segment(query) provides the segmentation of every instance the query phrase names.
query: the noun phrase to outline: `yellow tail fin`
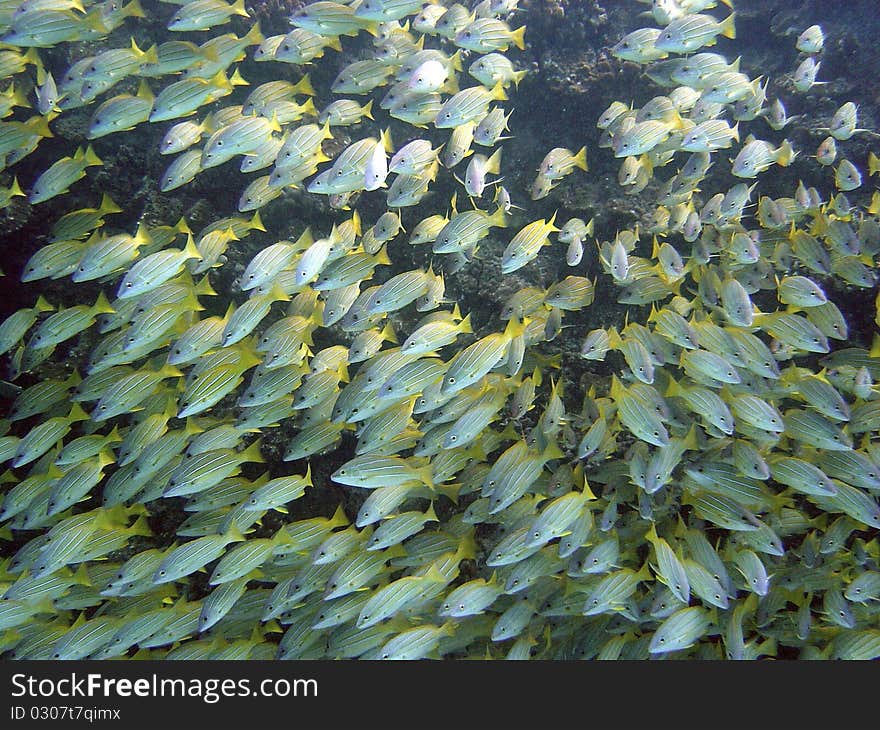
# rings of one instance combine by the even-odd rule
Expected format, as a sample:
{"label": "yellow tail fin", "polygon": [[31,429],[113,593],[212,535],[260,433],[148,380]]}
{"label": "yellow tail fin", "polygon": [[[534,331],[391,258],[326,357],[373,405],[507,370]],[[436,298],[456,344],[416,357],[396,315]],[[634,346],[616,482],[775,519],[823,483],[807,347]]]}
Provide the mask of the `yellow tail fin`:
{"label": "yellow tail fin", "polygon": [[293,87],[292,92],[295,94],[301,94],[311,96],[315,96],[315,91],[310,81],[309,74],[305,74]]}
{"label": "yellow tail fin", "polygon": [[502,85],[501,81],[498,81],[491,91],[491,97],[493,100],[504,101],[508,100],[507,96]]}
{"label": "yellow tail fin", "polygon": [[524,36],[526,28],[526,26],[524,25],[511,33],[511,39],[514,44],[517,48],[521,50],[525,50]]}
{"label": "yellow tail fin", "polygon": [[736,35],[734,22],[736,13],[732,12],[720,25],[720,34],[729,39],[735,39]]}
{"label": "yellow tail fin", "polygon": [[588,172],[588,166],[586,158],[586,147],[584,146],[574,155],[574,164],[581,169]]}

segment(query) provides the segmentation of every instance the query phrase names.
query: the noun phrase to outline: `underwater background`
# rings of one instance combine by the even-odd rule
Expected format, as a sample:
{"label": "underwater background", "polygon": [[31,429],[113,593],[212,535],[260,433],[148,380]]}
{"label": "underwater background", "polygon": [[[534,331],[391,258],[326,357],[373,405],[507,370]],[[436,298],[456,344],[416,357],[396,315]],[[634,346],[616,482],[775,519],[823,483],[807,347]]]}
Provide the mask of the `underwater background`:
{"label": "underwater background", "polygon": [[395,0],[336,2],[0,1],[0,131],[3,270],[0,549],[0,649],[4,658],[150,658],[871,659],[880,657],[880,414],[877,268],[880,243],[877,143],[880,63],[876,3],[539,0],[417,3]]}

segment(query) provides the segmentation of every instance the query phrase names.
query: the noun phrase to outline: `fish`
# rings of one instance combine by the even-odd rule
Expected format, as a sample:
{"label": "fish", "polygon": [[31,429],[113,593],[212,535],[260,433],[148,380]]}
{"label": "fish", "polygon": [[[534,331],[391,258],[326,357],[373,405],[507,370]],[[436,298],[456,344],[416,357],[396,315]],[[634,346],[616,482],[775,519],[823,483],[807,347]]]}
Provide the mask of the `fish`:
{"label": "fish", "polygon": [[370,488],[374,488],[407,482],[419,482],[429,486],[433,484],[430,464],[419,465],[411,463],[401,457],[391,456],[375,456],[368,453],[348,461],[333,473],[332,479],[340,484]]}
{"label": "fish", "polygon": [[451,76],[446,65],[436,58],[429,58],[417,66],[411,73],[407,82],[408,90],[422,94],[427,94],[444,90],[452,90],[447,88],[451,79],[454,83],[455,76]]}
{"label": "fish", "polygon": [[500,81],[490,90],[481,85],[464,89],[455,94],[442,104],[437,113],[434,122],[435,127],[439,129],[456,128],[471,122],[477,123],[488,111],[489,104],[493,101],[506,101],[508,98]]}
{"label": "fish", "polygon": [[765,567],[757,555],[752,550],[740,550],[735,553],[733,558],[737,568],[745,580],[746,588],[759,596],[766,596],[770,589],[769,587],[771,576],[767,574]]}
{"label": "fish", "polygon": [[734,141],[739,141],[738,123],[731,128],[725,120],[708,120],[697,125],[686,134],[679,149],[696,153],[701,152],[711,152],[721,149],[729,148]]}
{"label": "fish", "polygon": [[[145,11],[136,3],[28,0],[8,11],[0,60],[0,156],[8,173],[0,194],[13,224],[32,202],[44,234],[13,273],[24,282],[53,278],[61,286],[21,301],[0,325],[0,354],[8,354],[7,415],[0,425],[1,537],[17,541],[3,567],[2,647],[15,658],[441,658],[644,658],[777,656],[777,642],[803,658],[876,658],[877,636],[867,623],[876,602],[878,456],[877,342],[867,343],[840,287],[874,294],[880,203],[859,193],[880,166],[873,152],[837,148],[859,133],[859,90],[812,125],[824,139],[813,157],[793,150],[788,98],[767,98],[768,77],[749,78],[755,60],[703,50],[734,31],[734,14],[710,16],[715,0],[657,0],[646,9],[654,24],[608,42],[613,58],[633,63],[663,90],[608,99],[597,112],[598,146],[589,168],[619,158],[607,182],[642,200],[639,223],[610,234],[602,215],[585,216],[569,175],[587,166],[586,140],[563,134],[529,163],[520,153],[522,121],[503,100],[531,71],[514,54],[526,41],[516,0],[314,2],[285,12],[290,28],[265,38],[253,10],[227,0],[204,0],[155,12],[157,25],[204,28],[202,38],[138,47]],[[120,144],[165,121],[153,137],[166,161],[141,181],[175,202],[212,190],[234,156],[228,200],[251,217],[186,206],[186,218],[168,226],[155,205],[131,223],[137,184],[123,205],[117,193],[141,157],[105,154],[102,138],[116,131]],[[781,81],[797,94],[813,92],[824,46],[821,27],[791,36],[804,61]],[[622,322],[601,317],[576,334],[597,297],[632,310]],[[60,135],[78,108],[88,138],[78,150]],[[486,308],[460,294],[478,279],[498,285]],[[156,534],[156,506],[176,498],[180,519]],[[513,205],[525,185],[532,201],[556,197],[570,212]],[[286,215],[325,196],[330,217]],[[460,209],[445,184],[456,177],[472,200]],[[68,42],[91,54],[58,69]],[[769,171],[800,163],[802,183]],[[757,140],[761,117],[779,136]],[[473,206],[493,184],[492,206]],[[314,499],[334,508],[314,517]],[[585,616],[584,631],[561,616]],[[335,489],[318,496],[322,475]],[[738,184],[717,185],[729,169]],[[394,118],[395,148],[384,122]],[[555,265],[580,269],[557,277]]]}
{"label": "fish", "polygon": [[818,503],[833,507],[838,510],[843,512],[857,522],[870,526],[880,525],[880,508],[875,500],[863,490],[835,479],[836,494],[820,497]]}
{"label": "fish", "polygon": [[502,273],[510,273],[520,268],[537,256],[540,248],[550,243],[549,235],[560,230],[555,225],[555,212],[549,220],[537,220],[520,229],[510,241],[502,254]]}
{"label": "fish", "polygon": [[638,588],[638,583],[650,579],[650,571],[644,565],[640,570],[636,571],[630,568],[624,568],[610,573],[601,579],[588,595],[582,614],[588,616],[597,615],[609,611],[620,611],[624,603]]}
{"label": "fish", "polygon": [[860,171],[848,159],[842,159],[835,171],[835,184],[836,188],[842,191],[848,192],[861,186],[862,182],[862,177]]}
{"label": "fish", "polygon": [[355,61],[349,64],[338,74],[331,87],[332,91],[339,94],[366,94],[378,87],[385,85],[393,70],[386,65],[373,59],[366,59],[361,61]]}
{"label": "fish", "polygon": [[656,48],[656,42],[660,35],[660,30],[653,28],[643,28],[628,33],[612,47],[612,54],[618,58],[638,63],[645,63],[659,59],[667,58],[669,54],[662,49]]}
{"label": "fish", "polygon": [[551,540],[568,534],[568,528],[579,519],[588,502],[595,498],[589,490],[581,492],[573,492],[559,497],[544,508],[539,516],[531,525],[526,543],[527,547],[533,547],[537,544],[542,546]]}
{"label": "fish", "polygon": [[443,379],[441,394],[451,395],[477,382],[493,368],[501,359],[510,342],[523,331],[523,323],[511,319],[503,333],[493,333],[478,340],[456,354],[450,362]]}
{"label": "fish", "polygon": [[235,542],[241,542],[245,539],[237,529],[233,527],[227,534],[209,535],[205,537],[195,539],[169,551],[160,562],[152,576],[153,584],[159,584],[175,580],[185,576],[203,566],[220,555],[228,544]]}
{"label": "fish", "polygon": [[651,654],[664,654],[689,648],[702,636],[709,630],[710,620],[707,610],[697,605],[677,610],[663,621],[652,636],[648,649]]}
{"label": "fish", "polygon": [[393,545],[397,545],[416,534],[423,529],[426,523],[438,521],[432,504],[426,512],[402,512],[397,515],[388,517],[374,533],[367,542],[365,550],[382,550]]}
{"label": "fish", "polygon": [[443,320],[434,320],[426,323],[415,330],[401,343],[401,351],[411,354],[423,354],[434,351],[456,341],[458,335],[471,333],[470,313],[458,322]]}
{"label": "fish", "polygon": [[43,202],[67,191],[73,183],[85,176],[87,167],[104,165],[102,161],[97,155],[90,145],[84,149],[80,147],[72,157],[65,157],[57,161],[40,175],[34,183],[28,196],[28,202],[32,204]]}
{"label": "fish", "polygon": [[608,332],[603,329],[596,329],[590,331],[585,339],[582,343],[580,353],[582,358],[591,359],[602,360],[607,352],[611,349],[611,339]]}
{"label": "fish", "polygon": [[618,413],[622,424],[636,437],[653,445],[663,447],[669,443],[669,434],[660,415],[658,415],[653,404],[639,395],[632,388],[628,389],[614,376],[612,380],[612,386],[611,395],[618,407]]}
{"label": "fish", "polygon": [[455,211],[446,224],[441,228],[433,242],[432,249],[435,253],[450,253],[472,249],[486,236],[491,227],[504,227],[508,224],[504,209],[500,206],[491,214],[478,209],[459,213]]}
{"label": "fish", "polygon": [[849,101],[840,106],[830,120],[828,129],[822,131],[828,131],[833,139],[844,141],[848,139],[857,132],[869,132],[872,130],[864,129],[856,129],[857,124],[858,108],[855,103]]}
{"label": "fish", "polygon": [[801,62],[795,70],[792,76],[792,81],[795,89],[802,93],[809,91],[815,85],[823,84],[828,82],[818,82],[815,80],[822,62],[816,60],[815,56],[810,55]]}
{"label": "fish", "polygon": [[653,545],[658,565],[658,572],[657,576],[660,581],[669,587],[672,592],[682,603],[688,604],[690,596],[690,586],[685,569],[671,547],[664,539],[659,537],[652,523],[646,538]]}
{"label": "fish", "polygon": [[715,43],[719,35],[731,39],[736,39],[735,22],[735,13],[731,12],[724,20],[719,22],[713,16],[697,13],[688,14],[672,21],[661,31],[654,42],[654,48],[660,51],[679,53],[689,53],[705,46],[710,46]]}
{"label": "fish", "polygon": [[129,130],[141,123],[147,122],[154,103],[154,97],[147,83],[143,79],[135,95],[125,94],[119,95],[107,100],[98,107],[91,120],[87,137],[93,139],[105,136],[112,133]]}
{"label": "fish", "polygon": [[[723,71],[708,75],[703,81],[701,100],[705,103],[741,103],[751,97],[760,99],[762,88],[760,84],[761,77],[751,81],[746,75],[736,71]],[[750,115],[737,112],[737,119]],[[757,105],[759,110],[761,105],[759,101]]]}
{"label": "fish", "polygon": [[565,148],[554,148],[547,153],[539,166],[539,173],[552,181],[564,177],[573,171],[576,167],[588,172],[588,167],[586,159],[586,146],[574,153]]}
{"label": "fish", "polygon": [[865,571],[856,576],[846,587],[844,591],[844,599],[858,603],[868,603],[880,599],[880,582],[878,582],[878,573],[875,571]]}
{"label": "fish", "polygon": [[672,132],[671,128],[667,123],[656,120],[648,120],[635,124],[628,130],[615,135],[612,144],[616,158],[636,156],[650,151],[668,139]]}
{"label": "fish", "polygon": [[355,15],[353,9],[336,2],[325,2],[321,1],[296,10],[290,17],[290,24],[298,28],[304,28],[320,35],[345,35],[356,36],[361,29],[373,27],[373,22]]}
{"label": "fish", "polygon": [[810,26],[800,33],[795,44],[796,49],[804,53],[813,54],[822,52],[824,44],[824,35],[822,27],[818,23]]}
{"label": "fish", "polygon": [[441,148],[432,148],[430,140],[417,139],[405,145],[395,152],[389,161],[388,170],[399,175],[419,175],[431,166],[438,157]]}
{"label": "fish", "polygon": [[243,0],[228,4],[220,0],[196,0],[177,12],[168,23],[168,29],[174,31],[183,31],[206,30],[230,20],[232,15],[240,15],[246,17],[250,17],[244,6]]}
{"label": "fish", "polygon": [[[305,64],[315,59],[323,57],[327,48],[340,52],[342,48],[337,36],[318,33],[303,27],[298,27],[279,38],[270,59],[277,61],[296,64]],[[254,60],[260,60],[256,55]]]}
{"label": "fish", "polygon": [[509,26],[503,21],[493,17],[477,18],[458,32],[453,40],[456,46],[478,53],[487,53],[497,51],[507,51],[510,45],[514,45],[521,50],[525,50],[524,37],[526,26],[521,26],[515,30],[511,30]]}
{"label": "fish", "polygon": [[466,192],[470,195],[476,197],[481,197],[489,181],[487,181],[487,175],[492,174],[498,175],[500,172],[501,149],[500,148],[489,157],[480,154],[476,154],[472,156],[465,173],[464,183]]}
{"label": "fish", "polygon": [[753,140],[744,145],[734,160],[731,170],[735,176],[745,178],[754,177],[774,164],[787,167],[797,155],[786,139],[779,147],[774,149],[768,142],[761,140]]}
{"label": "fish", "polygon": [[496,52],[490,52],[474,60],[468,68],[469,74],[489,89],[499,82],[505,86],[512,82],[517,87],[522,78],[526,75],[527,71],[523,70],[517,71],[510,60],[505,56]]}
{"label": "fish", "polygon": [[318,119],[319,124],[326,124],[329,126],[347,126],[355,124],[364,118],[373,119],[371,111],[372,104],[372,100],[361,106],[356,101],[342,99],[331,103],[319,112]]}
{"label": "fish", "polygon": [[202,149],[200,164],[201,169],[205,169],[219,165],[238,154],[251,154],[257,150],[260,139],[270,136],[271,132],[280,132],[281,128],[274,116],[270,121],[261,116],[252,116],[238,119],[227,125],[221,127],[211,134]]}
{"label": "fish", "polygon": [[[61,112],[60,107],[58,105],[62,97],[58,90],[56,83],[52,74],[38,67],[38,73],[37,86],[35,90],[37,105],[37,110],[44,116],[54,112]],[[10,97],[14,98],[14,87],[10,86],[9,91]],[[19,105],[23,105],[21,100],[19,100]]]}
{"label": "fish", "polygon": [[379,660],[413,660],[426,658],[433,654],[444,637],[455,636],[455,631],[451,622],[447,622],[438,627],[431,624],[416,627],[403,631],[387,641],[375,654],[375,658]]}
{"label": "fish", "polygon": [[460,585],[447,596],[439,611],[439,615],[459,618],[480,613],[491,605],[503,591],[503,586],[493,578],[488,579],[476,579]]}

